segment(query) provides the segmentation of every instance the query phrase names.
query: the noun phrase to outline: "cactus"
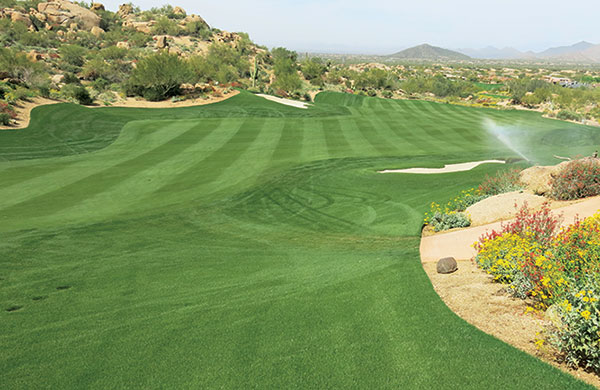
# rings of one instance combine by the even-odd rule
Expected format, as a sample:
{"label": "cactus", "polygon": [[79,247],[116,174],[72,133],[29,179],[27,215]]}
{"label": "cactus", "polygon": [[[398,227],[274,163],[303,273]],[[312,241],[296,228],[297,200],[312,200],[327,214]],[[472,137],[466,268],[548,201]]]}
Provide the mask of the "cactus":
{"label": "cactus", "polygon": [[256,86],[256,82],[258,75],[258,60],[256,55],[254,58],[254,68],[251,75],[252,77],[252,87],[255,88]]}

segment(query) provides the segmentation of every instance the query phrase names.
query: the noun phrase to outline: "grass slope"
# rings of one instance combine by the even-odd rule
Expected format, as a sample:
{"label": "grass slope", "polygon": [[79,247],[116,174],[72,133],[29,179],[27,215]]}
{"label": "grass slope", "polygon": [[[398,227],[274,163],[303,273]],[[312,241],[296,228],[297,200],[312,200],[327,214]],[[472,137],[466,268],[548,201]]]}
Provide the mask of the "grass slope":
{"label": "grass slope", "polygon": [[431,200],[444,201],[498,167],[483,165],[472,171],[445,175],[380,175],[376,169],[442,165],[451,162],[515,156],[486,133],[483,124],[490,122],[521,136],[523,146],[536,145],[532,156],[542,161],[548,149],[561,154],[585,153],[598,136],[594,129],[543,119],[533,113],[480,110],[416,101],[392,101],[327,93],[319,94],[315,107],[302,111],[243,93],[227,101],[210,106],[172,110],[90,109],[65,104],[37,108],[28,130],[0,133],[0,246],[0,364],[2,388],[336,388],[574,389],[587,387],[567,375],[475,329],[452,313],[437,296],[420,264],[418,250],[421,217]]}

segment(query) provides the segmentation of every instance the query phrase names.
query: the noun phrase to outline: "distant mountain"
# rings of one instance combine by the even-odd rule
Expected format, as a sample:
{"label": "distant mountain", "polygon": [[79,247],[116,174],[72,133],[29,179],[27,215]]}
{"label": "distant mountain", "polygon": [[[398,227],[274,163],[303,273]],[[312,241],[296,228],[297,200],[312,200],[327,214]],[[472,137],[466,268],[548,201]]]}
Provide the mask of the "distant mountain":
{"label": "distant mountain", "polygon": [[576,54],[577,58],[579,53],[591,48],[596,45],[588,42],[583,41],[573,45],[567,46],[563,46],[551,48],[544,51],[536,54],[537,57],[542,58],[567,57],[572,54]]}
{"label": "distant mountain", "polygon": [[432,46],[428,44],[423,44],[418,46],[413,47],[385,57],[392,59],[403,59],[426,60],[468,60],[472,58],[469,56],[458,52],[438,47]]}
{"label": "distant mountain", "polygon": [[507,47],[500,49],[492,46],[488,46],[481,49],[457,49],[457,51],[461,53],[469,56],[473,58],[484,59],[515,59],[528,58],[529,55],[511,47]]}

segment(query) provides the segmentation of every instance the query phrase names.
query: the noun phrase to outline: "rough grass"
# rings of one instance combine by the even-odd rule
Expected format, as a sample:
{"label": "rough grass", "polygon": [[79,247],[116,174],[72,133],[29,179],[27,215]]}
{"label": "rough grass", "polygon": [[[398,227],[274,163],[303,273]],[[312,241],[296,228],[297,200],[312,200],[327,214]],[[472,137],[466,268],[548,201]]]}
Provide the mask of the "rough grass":
{"label": "rough grass", "polygon": [[418,250],[421,219],[431,201],[444,202],[460,190],[472,187],[497,168],[483,165],[472,171],[445,175],[378,175],[377,169],[425,166],[514,155],[489,137],[481,127],[484,116],[503,124],[522,126],[540,161],[546,147],[556,153],[583,153],[586,145],[555,141],[561,131],[579,132],[581,136],[598,137],[589,128],[542,119],[535,114],[479,110],[415,101],[391,101],[336,94],[319,94],[315,108],[298,110],[243,93],[227,101],[210,106],[171,110],[89,109],[67,104],[36,108],[30,129],[0,133],[0,194],[0,303],[2,388],[275,388],[342,388],[571,389],[587,387],[567,375],[475,329],[453,314],[437,296],[420,264]]}

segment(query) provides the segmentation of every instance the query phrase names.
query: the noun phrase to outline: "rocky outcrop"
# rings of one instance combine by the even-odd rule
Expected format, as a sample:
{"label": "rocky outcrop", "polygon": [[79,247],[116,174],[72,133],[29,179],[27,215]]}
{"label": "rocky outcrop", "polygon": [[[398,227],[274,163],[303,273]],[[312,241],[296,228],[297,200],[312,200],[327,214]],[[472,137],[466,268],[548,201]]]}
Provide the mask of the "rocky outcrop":
{"label": "rocky outcrop", "polygon": [[103,4],[99,3],[92,3],[90,9],[90,10],[95,11],[105,11],[105,8]]}
{"label": "rocky outcrop", "polygon": [[173,9],[173,13],[176,15],[186,15],[186,11],[180,7],[178,6],[177,6]]}
{"label": "rocky outcrop", "polygon": [[4,8],[0,10],[0,18],[7,18],[14,22],[19,22],[23,23],[28,27],[32,26],[32,22],[28,14],[22,12],[11,8]]}
{"label": "rocky outcrop", "polygon": [[130,49],[130,44],[128,42],[122,41],[121,42],[117,42],[116,47],[119,48],[126,49]]}
{"label": "rocky outcrop", "polygon": [[152,26],[156,23],[153,21],[146,22],[144,21],[135,21],[127,19],[127,20],[123,21],[123,27],[133,29],[139,32],[145,33],[146,34],[150,34],[152,29]]}
{"label": "rocky outcrop", "polygon": [[99,27],[101,19],[98,15],[91,11],[78,5],[66,0],[56,0],[51,2],[39,3],[37,8],[38,12],[44,14],[46,17],[48,24],[52,25],[53,24],[64,26],[69,26],[73,23],[75,23],[83,29],[89,31],[94,27]]}
{"label": "rocky outcrop", "polygon": [[133,13],[134,10],[132,5],[130,4],[123,4],[119,6],[119,9],[117,13],[117,16],[121,18],[124,18]]}
{"label": "rocky outcrop", "polygon": [[156,48],[161,49],[168,47],[167,36],[163,35],[159,36],[154,36],[153,39],[156,43],[155,44]]}

